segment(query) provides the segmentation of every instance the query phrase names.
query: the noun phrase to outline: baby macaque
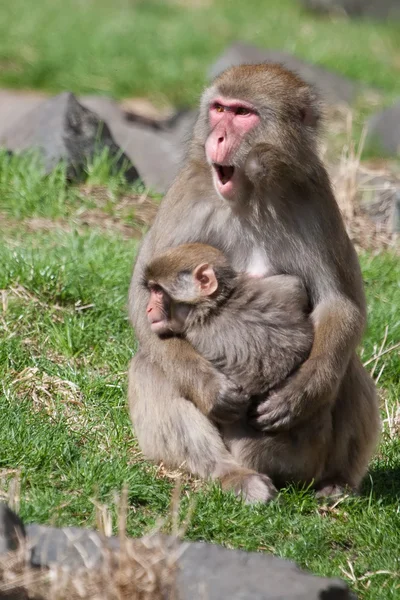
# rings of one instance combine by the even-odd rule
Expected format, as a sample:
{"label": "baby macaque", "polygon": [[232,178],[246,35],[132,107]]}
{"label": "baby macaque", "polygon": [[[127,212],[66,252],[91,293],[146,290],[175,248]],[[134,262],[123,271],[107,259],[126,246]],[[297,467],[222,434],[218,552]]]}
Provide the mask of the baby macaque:
{"label": "baby macaque", "polygon": [[232,422],[241,418],[248,408],[250,397],[263,394],[284,380],[308,357],[313,342],[313,326],[308,316],[309,304],[306,291],[298,276],[278,275],[265,278],[253,278],[246,274],[237,273],[230,265],[223,253],[209,245],[194,243],[175,247],[154,258],[145,268],[144,283],[150,293],[147,309],[147,315],[152,331],[162,338],[181,336],[187,339],[195,350],[238,387],[240,393],[237,397],[222,393],[217,397],[209,415],[213,420],[223,423]]}

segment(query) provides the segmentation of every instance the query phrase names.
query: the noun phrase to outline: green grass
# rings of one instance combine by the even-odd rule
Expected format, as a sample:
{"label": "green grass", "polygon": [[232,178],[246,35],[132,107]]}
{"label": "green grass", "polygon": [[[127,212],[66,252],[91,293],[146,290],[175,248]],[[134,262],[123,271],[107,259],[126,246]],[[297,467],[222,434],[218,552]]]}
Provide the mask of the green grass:
{"label": "green grass", "polygon": [[397,23],[355,22],[350,20],[317,18],[303,10],[297,0],[213,0],[195,3],[170,0],[100,0],[84,2],[80,0],[37,0],[34,4],[29,0],[1,1],[0,26],[0,84],[10,86],[46,89],[51,91],[70,90],[76,92],[112,93],[118,97],[134,95],[149,96],[157,102],[169,101],[175,104],[191,104],[197,101],[208,67],[230,42],[240,40],[264,47],[283,49],[360,81],[381,88],[389,93],[400,93],[400,56],[399,51],[400,31]]}
{"label": "green grass", "polygon": [[[62,168],[50,177],[43,177],[33,160],[4,157],[0,155],[0,207],[2,244],[0,248],[0,289],[6,290],[0,310],[0,409],[2,417],[0,432],[0,476],[6,484],[18,473],[21,483],[21,515],[26,521],[92,527],[96,525],[95,501],[113,506],[114,493],[127,485],[129,497],[128,533],[135,536],[149,530],[160,517],[167,518],[174,483],[141,457],[131,429],[126,403],[126,368],[135,350],[134,336],[127,319],[126,303],[129,281],[138,239],[122,239],[118,232],[92,228],[81,229],[77,224],[83,207],[96,205],[96,197],[82,197],[78,188],[67,188]],[[386,427],[379,450],[372,464],[360,498],[348,498],[332,509],[321,508],[309,492],[291,488],[283,492],[278,501],[267,506],[247,507],[214,485],[203,483],[196,492],[189,480],[184,482],[181,507],[183,516],[192,500],[196,504],[186,536],[194,540],[206,540],[236,548],[265,551],[296,560],[302,566],[318,574],[346,577],[362,599],[393,599],[398,597],[400,526],[400,436],[390,436]],[[385,253],[374,257],[367,254],[361,257],[369,304],[369,328],[362,346],[365,361],[376,352],[388,327],[386,348],[400,340],[400,267],[398,258]],[[398,407],[400,354],[392,351],[377,362],[376,375],[385,364],[380,381],[390,409]],[[58,229],[30,231],[30,225],[37,216],[62,225]],[[120,194],[128,192],[119,180],[110,180],[110,213]],[[101,168],[94,181],[102,183]]]}

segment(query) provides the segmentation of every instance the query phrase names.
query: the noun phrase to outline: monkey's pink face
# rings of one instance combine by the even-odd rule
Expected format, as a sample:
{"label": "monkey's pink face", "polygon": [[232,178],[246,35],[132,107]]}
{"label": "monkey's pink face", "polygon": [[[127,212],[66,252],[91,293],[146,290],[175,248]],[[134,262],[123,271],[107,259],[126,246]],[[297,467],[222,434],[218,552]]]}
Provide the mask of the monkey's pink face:
{"label": "monkey's pink face", "polygon": [[150,296],[146,310],[149,323],[152,331],[158,334],[162,334],[169,329],[168,323],[170,310],[170,304],[169,299],[161,287],[154,285],[150,286]]}
{"label": "monkey's pink face", "polygon": [[178,334],[182,333],[184,322],[188,313],[189,307],[183,303],[179,304],[175,304],[165,290],[161,286],[154,284],[149,284],[150,295],[146,310],[148,320],[151,330],[160,337],[166,337],[174,334]]}
{"label": "monkey's pink face", "polygon": [[214,185],[217,191],[223,198],[230,199],[234,197],[238,184],[238,166],[234,164],[234,160],[244,136],[260,123],[260,118],[254,107],[249,103],[237,100],[218,97],[211,102],[209,110],[209,120],[211,132],[206,141],[205,147],[207,159],[212,168]]}

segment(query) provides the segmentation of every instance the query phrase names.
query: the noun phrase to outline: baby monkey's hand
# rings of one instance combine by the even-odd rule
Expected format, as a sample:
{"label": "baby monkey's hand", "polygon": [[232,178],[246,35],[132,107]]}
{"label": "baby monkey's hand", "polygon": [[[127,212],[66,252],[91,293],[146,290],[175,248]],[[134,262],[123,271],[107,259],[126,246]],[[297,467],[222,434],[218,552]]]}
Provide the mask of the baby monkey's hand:
{"label": "baby monkey's hand", "polygon": [[250,397],[249,394],[244,391],[243,388],[227,378],[224,377],[222,384],[216,398],[215,404],[208,415],[210,419],[219,423],[231,423],[240,419],[246,414]]}

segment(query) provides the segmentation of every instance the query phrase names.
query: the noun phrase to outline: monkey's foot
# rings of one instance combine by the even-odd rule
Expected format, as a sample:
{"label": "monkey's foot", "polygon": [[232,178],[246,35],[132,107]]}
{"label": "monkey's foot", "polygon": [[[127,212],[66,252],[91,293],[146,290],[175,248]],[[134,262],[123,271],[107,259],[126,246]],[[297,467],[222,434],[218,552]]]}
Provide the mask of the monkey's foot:
{"label": "monkey's foot", "polygon": [[316,497],[319,499],[329,499],[333,502],[343,496],[356,493],[355,490],[348,486],[331,482],[333,483],[327,483],[322,485],[322,487],[318,488],[316,492]]}
{"label": "monkey's foot", "polygon": [[232,473],[224,477],[222,481],[223,488],[233,490],[236,495],[242,498],[245,503],[250,504],[261,502],[266,503],[272,500],[277,494],[277,490],[268,476],[253,472],[239,473]]}

